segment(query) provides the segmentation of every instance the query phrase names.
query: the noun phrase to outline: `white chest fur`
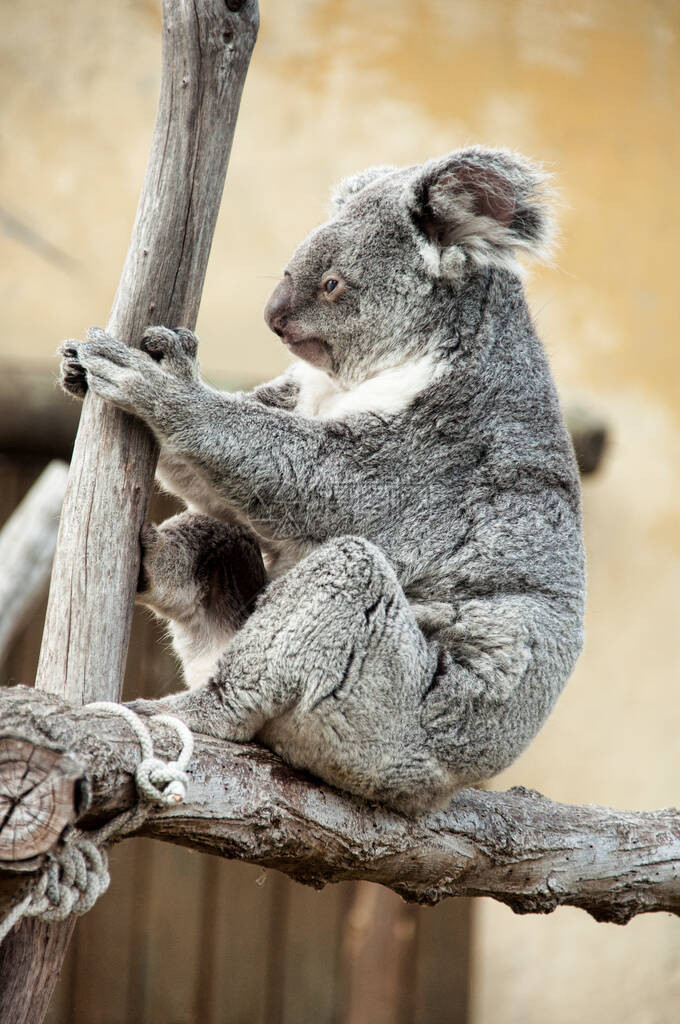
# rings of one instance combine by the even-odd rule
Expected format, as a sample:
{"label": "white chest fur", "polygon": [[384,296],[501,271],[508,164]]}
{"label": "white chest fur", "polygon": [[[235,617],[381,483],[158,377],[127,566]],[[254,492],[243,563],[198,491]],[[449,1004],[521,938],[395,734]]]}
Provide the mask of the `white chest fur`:
{"label": "white chest fur", "polygon": [[305,363],[296,363],[292,370],[301,388],[296,407],[296,412],[307,417],[319,419],[342,419],[350,415],[365,412],[396,414],[408,406],[418,393],[430,383],[436,374],[435,364],[432,356],[428,354],[395,367],[383,370],[351,388],[343,388],[323,371]]}

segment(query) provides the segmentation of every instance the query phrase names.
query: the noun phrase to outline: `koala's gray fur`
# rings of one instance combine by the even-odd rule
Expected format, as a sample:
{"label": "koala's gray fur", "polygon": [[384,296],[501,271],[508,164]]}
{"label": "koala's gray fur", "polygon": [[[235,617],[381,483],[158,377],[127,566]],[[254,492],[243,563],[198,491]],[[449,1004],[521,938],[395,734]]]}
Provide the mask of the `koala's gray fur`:
{"label": "koala's gray fur", "polygon": [[544,351],[533,329],[515,259],[516,252],[541,253],[550,236],[540,171],[511,153],[473,148],[407,169],[375,168],[342,184],[335,194],[336,213],[300,244],[266,309],[268,323],[304,364],[249,394],[219,394],[199,381],[191,332],[151,328],[139,352],[95,330],[88,344],[66,342],[61,376],[66,389],[81,396],[87,388],[147,421],[161,444],[161,477],[193,510],[145,534],[140,598],[171,620],[192,690],[159,702],[135,702],[140,711],[171,709],[198,731],[233,740],[258,739],[334,785],[412,813],[442,804],[462,785],[494,775],[518,756],[543,723],[574,665],[582,644],[584,577],[579,480]]}

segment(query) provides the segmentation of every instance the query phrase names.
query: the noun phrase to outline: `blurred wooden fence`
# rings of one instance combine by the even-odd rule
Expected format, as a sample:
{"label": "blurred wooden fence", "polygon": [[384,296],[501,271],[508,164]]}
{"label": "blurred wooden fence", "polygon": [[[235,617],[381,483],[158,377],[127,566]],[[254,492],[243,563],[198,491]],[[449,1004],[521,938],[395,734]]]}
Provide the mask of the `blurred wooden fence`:
{"label": "blurred wooden fence", "polygon": [[[112,887],[89,914],[80,919],[48,1018],[50,1024],[332,1024],[463,1024],[468,1020],[471,912],[469,902],[449,900],[435,909],[406,905],[394,893],[369,883],[344,883],[316,892],[272,871],[149,840],[128,840],[111,851]],[[157,623],[145,612],[136,609],[124,696],[159,696],[178,686],[177,667]],[[4,522],[44,466],[48,454],[15,452],[0,456],[0,523]],[[0,674],[0,684],[33,683],[45,607],[16,642]],[[150,517],[158,521],[175,511],[168,497],[155,496]]]}

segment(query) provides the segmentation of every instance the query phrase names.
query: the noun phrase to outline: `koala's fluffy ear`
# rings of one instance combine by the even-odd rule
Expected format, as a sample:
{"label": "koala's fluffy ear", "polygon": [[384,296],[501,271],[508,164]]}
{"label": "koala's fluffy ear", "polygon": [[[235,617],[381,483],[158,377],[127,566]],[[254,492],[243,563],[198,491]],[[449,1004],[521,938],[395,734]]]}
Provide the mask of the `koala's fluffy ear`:
{"label": "koala's fluffy ear", "polygon": [[419,237],[419,246],[428,269],[436,276],[457,278],[467,257],[480,266],[505,266],[516,270],[515,255],[521,251],[538,258],[548,256],[553,232],[549,203],[549,175],[524,158],[506,151],[473,147],[425,164],[420,170],[409,190],[407,204]]}
{"label": "koala's fluffy ear", "polygon": [[340,210],[351,197],[368,185],[395,171],[396,167],[389,165],[381,165],[372,167],[344,179],[331,191],[331,202],[336,210]]}

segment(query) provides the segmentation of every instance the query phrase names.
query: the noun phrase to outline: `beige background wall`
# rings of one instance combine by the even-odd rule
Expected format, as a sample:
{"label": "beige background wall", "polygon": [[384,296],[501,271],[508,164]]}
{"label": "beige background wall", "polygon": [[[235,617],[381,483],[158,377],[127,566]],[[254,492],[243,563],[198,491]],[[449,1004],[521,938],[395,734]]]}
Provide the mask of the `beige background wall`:
{"label": "beige background wall", "polygon": [[[456,0],[262,0],[262,28],[246,91],[199,323],[207,378],[258,381],[282,369],[286,356],[260,319],[264,302],[293,246],[324,214],[329,186],[342,175],[372,163],[416,161],[472,141],[511,146],[549,163],[561,192],[562,245],[554,267],[534,272],[528,284],[531,305],[562,392],[581,396],[609,420],[614,442],[601,476],[586,483],[584,497],[590,575],[587,649],[552,719],[527,754],[496,785],[524,783],[560,800],[652,808],[678,802],[680,735],[678,628],[680,549],[679,369],[678,314],[680,7],[672,0]],[[1,0],[0,5],[0,286],[3,358],[46,361],[60,339],[105,322],[127,243],[154,118],[159,60],[159,11],[152,0],[108,4]],[[547,918],[518,918],[500,905],[479,901],[477,935],[475,1024],[610,1024],[670,1024],[680,1018],[680,921],[662,915],[636,920],[624,928],[596,924],[579,912],[562,910]]]}

